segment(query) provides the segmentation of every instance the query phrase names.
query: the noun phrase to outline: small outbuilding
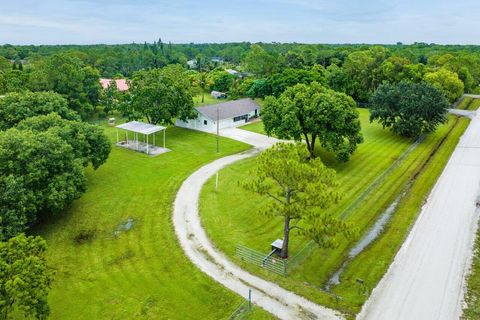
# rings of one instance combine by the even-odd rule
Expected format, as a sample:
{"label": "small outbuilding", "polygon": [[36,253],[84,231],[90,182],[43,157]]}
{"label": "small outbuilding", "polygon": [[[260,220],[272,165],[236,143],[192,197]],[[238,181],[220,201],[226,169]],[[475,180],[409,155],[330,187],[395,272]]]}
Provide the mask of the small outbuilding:
{"label": "small outbuilding", "polygon": [[[165,137],[165,133],[166,127],[137,121],[132,121],[117,126],[117,146],[140,152],[150,155],[156,155],[170,151],[165,145],[166,142]],[[163,131],[163,147],[157,146],[156,141],[156,133],[160,132]],[[118,129],[125,131],[125,138],[123,141]],[[150,138],[151,134],[153,138]]]}
{"label": "small outbuilding", "polygon": [[259,116],[260,112],[260,106],[253,100],[249,98],[242,99],[224,102],[195,108],[197,114],[197,118],[188,121],[176,120],[176,126],[208,132],[215,132],[217,128],[217,120],[218,122],[218,128],[221,129],[240,126]]}

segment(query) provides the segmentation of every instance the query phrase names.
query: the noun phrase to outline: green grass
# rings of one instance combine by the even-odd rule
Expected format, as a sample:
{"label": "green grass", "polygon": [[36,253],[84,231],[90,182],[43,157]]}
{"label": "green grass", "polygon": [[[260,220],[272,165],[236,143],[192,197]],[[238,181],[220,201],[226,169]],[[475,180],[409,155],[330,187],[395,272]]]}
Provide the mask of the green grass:
{"label": "green grass", "polygon": [[[97,170],[87,169],[88,191],[67,210],[54,219],[42,223],[33,232],[41,235],[49,242],[48,261],[56,270],[55,281],[49,296],[52,319],[220,319],[227,317],[243,301],[240,297],[215,282],[196,268],[184,254],[177,241],[171,221],[173,201],[177,190],[185,178],[202,165],[220,157],[247,149],[247,145],[227,139],[221,139],[221,153],[215,153],[215,136],[179,128],[168,128],[167,133],[167,145],[172,151],[156,157],[151,157],[114,146],[108,162]],[[114,232],[130,218],[134,221],[132,229],[115,236]],[[81,235],[94,235],[80,244],[73,239]],[[106,133],[115,140],[115,129],[105,127]],[[260,310],[255,310],[254,314],[268,319],[268,314]]]}
{"label": "green grass", "polygon": [[465,298],[466,306],[463,312],[462,319],[467,320],[473,320],[480,319],[480,229],[479,229],[476,236],[474,252],[472,260],[471,271],[467,278],[467,290]]}
{"label": "green grass", "polygon": [[242,126],[238,128],[245,130],[261,134],[266,134],[263,126],[263,122],[261,121],[256,121]]}
{"label": "green grass", "polygon": [[199,94],[193,97],[194,105],[197,106],[201,106],[215,104],[219,103],[224,102],[227,100],[225,99],[217,99],[211,96],[210,92],[205,92],[204,97],[204,101],[202,104],[202,96],[203,95]]}
{"label": "green grass", "polygon": [[477,110],[480,106],[480,99],[476,99],[471,97],[466,96],[468,97],[464,97],[460,103],[458,104],[457,109],[465,110],[469,110],[473,111]]}
{"label": "green grass", "polygon": [[[340,286],[333,288],[333,292],[343,298],[338,301],[333,296],[318,289],[323,287],[329,277],[342,264],[349,249],[396,197],[407,183],[420,169],[451,129],[455,128],[453,133],[435,156],[435,165],[430,165],[424,168],[429,183],[435,181],[468,121],[450,117],[449,121],[426,139],[397,167],[391,172],[387,179],[380,182],[369,196],[365,198],[357,208],[348,214],[347,220],[356,226],[358,233],[349,241],[345,240],[334,250],[316,250],[308,259],[286,278],[269,273],[262,269],[236,260],[243,267],[321,304],[338,309],[351,316],[357,312],[367,296],[360,294],[355,280],[359,277],[367,278],[359,271],[371,270],[372,274],[367,280],[372,287],[385,271],[402,240],[409,226],[419,210],[421,203],[413,201],[408,210],[409,219],[401,220],[403,225],[398,227],[398,234],[385,232],[386,242],[376,241],[382,245],[373,255],[360,255],[352,261],[352,265],[361,261],[362,268],[348,268]],[[270,219],[256,214],[265,200],[240,188],[237,182],[247,178],[255,163],[255,159],[248,159],[228,167],[221,171],[219,177],[219,189],[215,191],[213,181],[209,181],[202,191],[200,207],[203,222],[209,235],[218,247],[235,260],[235,245],[238,243],[263,252],[267,252],[272,241],[281,237],[281,219]],[[339,204],[329,209],[333,214],[340,215],[386,170],[408,149],[412,141],[398,137],[378,125],[368,123],[368,110],[359,109],[365,141],[358,149],[348,163],[338,163],[332,155],[319,150],[319,154],[325,163],[336,170],[343,197]],[[293,232],[291,246],[291,256],[305,245],[307,241]],[[414,195],[418,199],[424,199],[431,186],[425,182]]]}

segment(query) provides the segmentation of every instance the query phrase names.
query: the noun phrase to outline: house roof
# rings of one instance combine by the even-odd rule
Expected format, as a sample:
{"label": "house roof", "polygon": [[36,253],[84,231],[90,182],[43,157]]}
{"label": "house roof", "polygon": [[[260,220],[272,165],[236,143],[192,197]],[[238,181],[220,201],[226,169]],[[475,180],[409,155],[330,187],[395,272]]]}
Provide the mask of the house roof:
{"label": "house roof", "polygon": [[[118,90],[121,91],[127,91],[129,88],[128,84],[126,80],[127,79],[116,79],[115,82]],[[107,89],[109,86],[112,79],[104,78],[100,78],[100,82],[103,88],[103,89]]]}
{"label": "house roof", "polygon": [[245,99],[234,100],[216,104],[199,107],[195,108],[198,112],[213,120],[217,119],[217,109],[218,111],[218,117],[220,120],[244,115],[253,111],[256,109],[259,110],[260,106],[253,100],[249,98],[243,98]]}
{"label": "house roof", "polygon": [[117,126],[115,127],[118,128],[123,129],[129,131],[148,135],[157,132],[161,131],[166,129],[166,127],[135,121],[131,121]]}

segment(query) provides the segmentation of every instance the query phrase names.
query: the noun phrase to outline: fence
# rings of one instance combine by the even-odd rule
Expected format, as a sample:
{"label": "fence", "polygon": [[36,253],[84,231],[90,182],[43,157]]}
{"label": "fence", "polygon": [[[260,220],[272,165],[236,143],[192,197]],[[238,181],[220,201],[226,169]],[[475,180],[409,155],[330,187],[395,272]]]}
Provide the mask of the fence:
{"label": "fence", "polygon": [[249,262],[275,273],[286,276],[287,272],[288,265],[288,261],[286,260],[271,256],[268,256],[268,252],[267,254],[260,252],[254,250],[244,246],[238,245],[236,251],[237,257],[244,261]]}
{"label": "fence", "polygon": [[238,320],[247,319],[253,308],[251,300],[251,289],[249,289],[249,298],[240,304],[240,306],[232,313],[228,319],[231,320]]}
{"label": "fence", "polygon": [[259,252],[244,246],[238,245],[236,250],[236,254],[238,258],[244,261],[254,264],[267,270],[281,275],[286,276],[296,267],[300,264],[317,248],[317,244],[313,241],[309,241],[300,251],[298,251],[295,255],[288,259],[281,259],[275,256],[270,256],[266,253]]}

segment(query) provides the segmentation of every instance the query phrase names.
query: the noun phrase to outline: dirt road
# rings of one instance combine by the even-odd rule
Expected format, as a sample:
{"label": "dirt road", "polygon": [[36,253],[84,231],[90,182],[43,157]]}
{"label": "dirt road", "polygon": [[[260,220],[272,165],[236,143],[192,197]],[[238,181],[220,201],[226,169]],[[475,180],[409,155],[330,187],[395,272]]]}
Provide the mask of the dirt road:
{"label": "dirt road", "polygon": [[422,320],[440,319],[451,320],[458,319],[461,313],[464,290],[464,276],[472,254],[472,247],[479,213],[476,207],[480,192],[480,115],[477,114],[461,139],[430,195],[417,221],[388,271],[372,294],[357,319]]}

